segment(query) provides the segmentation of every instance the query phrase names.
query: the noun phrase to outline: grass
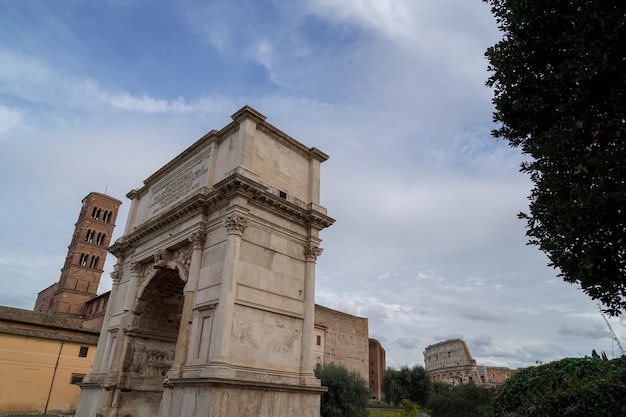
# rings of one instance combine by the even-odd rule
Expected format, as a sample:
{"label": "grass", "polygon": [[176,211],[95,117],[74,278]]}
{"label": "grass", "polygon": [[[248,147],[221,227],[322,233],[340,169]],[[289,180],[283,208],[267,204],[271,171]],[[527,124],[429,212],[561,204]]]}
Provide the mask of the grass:
{"label": "grass", "polygon": [[367,409],[368,413],[368,417],[386,417],[390,414],[394,412],[399,412],[403,410],[401,409],[385,408],[369,408]]}

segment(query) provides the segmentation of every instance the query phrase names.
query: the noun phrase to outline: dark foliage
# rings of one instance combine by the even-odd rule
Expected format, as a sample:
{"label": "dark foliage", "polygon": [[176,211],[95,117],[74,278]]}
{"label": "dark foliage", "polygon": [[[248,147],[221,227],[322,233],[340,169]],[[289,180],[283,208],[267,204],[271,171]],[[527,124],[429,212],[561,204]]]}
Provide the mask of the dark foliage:
{"label": "dark foliage", "polygon": [[428,399],[432,389],[430,377],[423,367],[415,365],[412,369],[405,366],[399,370],[389,369],[386,371],[383,377],[382,389],[385,395],[386,400],[395,405],[401,404],[403,399],[407,399],[421,406],[425,405]]}
{"label": "dark foliage", "polygon": [[431,395],[428,406],[431,410],[432,417],[456,417],[460,416],[467,417],[489,417],[490,405],[495,393],[495,388],[480,387],[473,383],[452,386],[448,385],[443,388],[440,386],[436,394]]}
{"label": "dark foliage", "polygon": [[591,298],[601,301],[610,315],[619,315],[626,306],[626,39],[626,2],[603,0],[484,0],[489,4],[504,38],[486,51],[491,75],[486,84],[494,89],[494,120],[501,126],[493,132],[495,137],[507,140],[512,147],[518,147],[531,159],[522,164],[521,171],[529,174],[534,186],[529,197],[529,212],[519,214],[527,222],[529,243],[537,246],[549,256],[550,265],[560,270],[560,275],[565,281],[579,284]]}
{"label": "dark foliage", "polygon": [[597,416],[608,417],[626,417],[626,356],[610,361],[601,359],[598,355],[592,357],[563,359],[559,361],[518,371],[498,392],[493,403],[493,417],[531,417],[548,416],[581,417]]}
{"label": "dark foliage", "polygon": [[350,372],[345,368],[331,363],[323,366],[317,365],[315,369],[315,376],[321,380],[322,386],[328,387],[328,391],[321,396],[321,417],[367,417],[367,411],[366,409],[369,396],[369,389],[366,381],[354,372]]}

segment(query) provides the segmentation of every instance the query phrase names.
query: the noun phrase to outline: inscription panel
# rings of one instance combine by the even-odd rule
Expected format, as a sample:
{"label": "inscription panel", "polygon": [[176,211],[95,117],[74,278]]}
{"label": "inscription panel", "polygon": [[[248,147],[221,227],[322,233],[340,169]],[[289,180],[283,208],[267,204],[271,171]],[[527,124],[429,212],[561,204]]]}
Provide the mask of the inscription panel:
{"label": "inscription panel", "polygon": [[162,210],[166,209],[206,184],[208,177],[209,167],[211,152],[211,148],[208,149],[197,155],[191,160],[157,183],[151,188],[152,197],[149,208],[149,217],[159,214]]}

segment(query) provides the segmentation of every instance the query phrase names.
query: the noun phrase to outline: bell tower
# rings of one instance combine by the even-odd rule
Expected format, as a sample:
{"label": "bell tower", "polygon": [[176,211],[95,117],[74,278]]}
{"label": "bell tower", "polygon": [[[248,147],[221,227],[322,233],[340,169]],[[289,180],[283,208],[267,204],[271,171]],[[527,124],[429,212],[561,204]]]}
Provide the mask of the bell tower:
{"label": "bell tower", "polygon": [[38,294],[34,310],[39,312],[76,315],[80,315],[84,304],[91,299],[96,296],[115,222],[121,201],[107,195],[91,191],[82,201],[82,205],[64,264],[59,281]]}

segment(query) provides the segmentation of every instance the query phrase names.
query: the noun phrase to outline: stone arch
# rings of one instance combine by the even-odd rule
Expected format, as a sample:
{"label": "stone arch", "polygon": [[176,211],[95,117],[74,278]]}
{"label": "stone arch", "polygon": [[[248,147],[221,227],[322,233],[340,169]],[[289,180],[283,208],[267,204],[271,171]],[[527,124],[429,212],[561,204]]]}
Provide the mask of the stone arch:
{"label": "stone arch", "polygon": [[160,334],[167,337],[177,338],[184,299],[183,294],[183,290],[185,283],[181,278],[177,269],[164,268],[157,270],[152,278],[148,280],[143,284],[134,310],[138,318],[136,322],[136,327],[147,332]]}
{"label": "stone arch", "polygon": [[162,381],[173,364],[184,299],[183,290],[185,283],[181,280],[177,269],[161,268],[151,278],[145,282],[137,299],[134,311],[135,316],[128,343],[123,367],[123,371],[131,373],[143,380],[142,386],[162,391]]}

